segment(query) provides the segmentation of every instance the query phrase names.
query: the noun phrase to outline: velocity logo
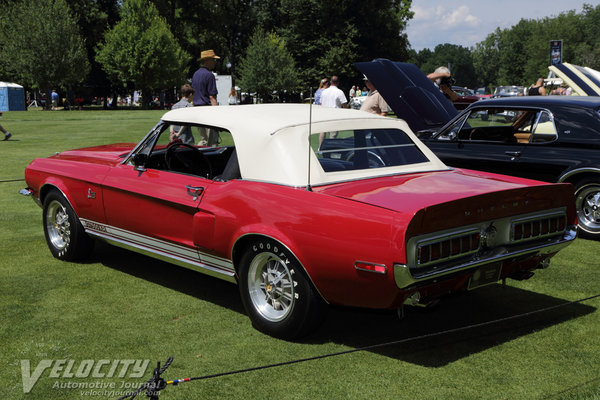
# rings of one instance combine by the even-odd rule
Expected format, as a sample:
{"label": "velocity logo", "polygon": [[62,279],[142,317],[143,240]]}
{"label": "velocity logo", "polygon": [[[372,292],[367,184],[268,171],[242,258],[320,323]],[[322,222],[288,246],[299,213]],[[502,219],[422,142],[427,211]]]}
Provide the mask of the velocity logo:
{"label": "velocity logo", "polygon": [[[62,378],[66,379],[79,378],[92,378],[96,379],[103,378],[140,378],[144,376],[150,360],[135,360],[131,359],[123,360],[83,360],[79,362],[64,359],[60,360],[50,360],[44,359],[39,362],[33,371],[31,369],[31,364],[30,360],[21,360],[21,370],[24,393],[29,393],[45,371],[50,369],[49,378]],[[58,384],[58,381],[53,387],[68,388],[84,388],[95,387],[100,383],[80,382],[69,382]]]}

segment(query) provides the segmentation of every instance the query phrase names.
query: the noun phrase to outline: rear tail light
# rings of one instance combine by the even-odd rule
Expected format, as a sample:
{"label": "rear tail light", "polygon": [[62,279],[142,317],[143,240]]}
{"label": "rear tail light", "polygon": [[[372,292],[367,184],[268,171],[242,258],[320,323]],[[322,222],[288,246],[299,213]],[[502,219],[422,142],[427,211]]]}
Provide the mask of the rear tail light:
{"label": "rear tail light", "polygon": [[512,223],[512,234],[511,238],[512,242],[516,242],[544,237],[564,232],[566,225],[566,217],[563,213],[559,215],[543,216],[534,219],[530,219],[522,221],[516,221]]}
{"label": "rear tail light", "polygon": [[422,243],[417,245],[417,257],[416,264],[420,266],[439,261],[465,256],[477,252],[480,247],[480,235],[479,231],[472,231],[432,241]]}

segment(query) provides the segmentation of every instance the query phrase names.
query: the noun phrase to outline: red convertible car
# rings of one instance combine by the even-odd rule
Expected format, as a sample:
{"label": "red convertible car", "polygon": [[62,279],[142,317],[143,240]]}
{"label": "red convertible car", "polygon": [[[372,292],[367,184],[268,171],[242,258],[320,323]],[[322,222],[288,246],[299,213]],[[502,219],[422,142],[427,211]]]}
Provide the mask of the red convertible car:
{"label": "red convertible car", "polygon": [[[418,140],[404,121],[353,110],[325,108],[300,104],[273,104],[230,107],[198,107],[170,111],[138,144],[117,144],[66,151],[48,158],[34,160],[25,170],[28,194],[43,208],[43,227],[48,246],[55,257],[67,261],[83,259],[91,253],[95,240],[101,240],[237,283],[245,309],[256,328],[276,337],[293,338],[309,333],[319,323],[327,304],[401,310],[404,304],[426,305],[448,293],[475,288],[506,278],[526,279],[537,269],[548,266],[550,258],[575,238],[576,217],[571,186],[447,167]],[[194,145],[207,138],[211,146]]]}

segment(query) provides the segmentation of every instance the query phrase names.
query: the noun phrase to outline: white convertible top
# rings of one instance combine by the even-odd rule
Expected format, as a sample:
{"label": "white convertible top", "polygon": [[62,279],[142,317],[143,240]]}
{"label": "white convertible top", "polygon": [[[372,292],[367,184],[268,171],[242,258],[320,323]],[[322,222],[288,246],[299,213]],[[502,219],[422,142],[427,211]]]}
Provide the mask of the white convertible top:
{"label": "white convertible top", "polygon": [[402,119],[379,116],[358,110],[326,108],[320,106],[304,104],[261,104],[223,107],[192,107],[176,109],[165,113],[162,120],[169,123],[205,125],[228,130],[232,135],[235,145],[243,179],[262,181],[301,187],[307,185],[309,151],[309,124],[311,134],[325,132],[373,128],[393,128],[402,130],[408,135],[430,161],[418,164],[362,170],[331,172],[324,172],[314,152],[310,150],[310,184],[317,185],[393,174],[448,169],[414,134]]}

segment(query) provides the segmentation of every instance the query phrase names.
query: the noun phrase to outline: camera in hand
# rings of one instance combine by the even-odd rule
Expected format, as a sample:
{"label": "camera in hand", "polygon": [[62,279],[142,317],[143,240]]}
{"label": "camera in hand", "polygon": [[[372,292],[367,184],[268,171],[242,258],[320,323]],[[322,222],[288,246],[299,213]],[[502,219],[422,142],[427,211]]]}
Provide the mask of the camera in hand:
{"label": "camera in hand", "polygon": [[455,83],[455,79],[451,77],[442,77],[440,81],[440,85],[445,85],[451,88]]}

